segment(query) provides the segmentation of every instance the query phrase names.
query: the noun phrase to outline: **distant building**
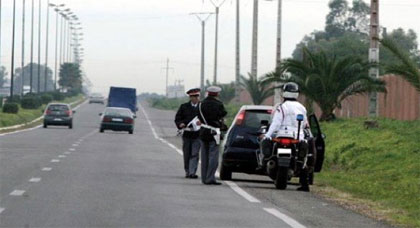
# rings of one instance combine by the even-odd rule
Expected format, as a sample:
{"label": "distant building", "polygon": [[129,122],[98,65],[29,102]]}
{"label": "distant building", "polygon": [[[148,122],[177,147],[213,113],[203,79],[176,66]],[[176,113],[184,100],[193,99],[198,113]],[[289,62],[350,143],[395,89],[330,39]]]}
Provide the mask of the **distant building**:
{"label": "distant building", "polygon": [[186,96],[185,91],[185,86],[179,82],[177,82],[179,83],[171,86],[168,86],[168,98],[181,98]]}

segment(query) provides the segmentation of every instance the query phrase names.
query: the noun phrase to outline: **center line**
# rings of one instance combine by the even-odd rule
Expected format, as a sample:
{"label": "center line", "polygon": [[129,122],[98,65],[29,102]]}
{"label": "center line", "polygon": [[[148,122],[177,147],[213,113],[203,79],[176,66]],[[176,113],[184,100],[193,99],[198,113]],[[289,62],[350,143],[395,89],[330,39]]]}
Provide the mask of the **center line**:
{"label": "center line", "polygon": [[72,144],[72,146],[76,147],[80,145],[78,144]]}
{"label": "center line", "polygon": [[57,157],[61,158],[65,158],[67,156],[63,155],[60,155]]}
{"label": "center line", "polygon": [[32,178],[28,181],[30,182],[37,183],[35,182],[40,182],[41,180],[41,178]]}
{"label": "center line", "polygon": [[41,171],[51,171],[53,169],[49,167],[45,167],[41,169],[43,170]]}
{"label": "center line", "polygon": [[70,148],[69,151],[75,151],[75,149],[74,148]]}
{"label": "center line", "polygon": [[23,190],[15,190],[11,192],[10,195],[13,196],[21,196],[26,192]]}
{"label": "center line", "polygon": [[0,214],[6,209],[4,208],[0,208]]}
{"label": "center line", "polygon": [[61,161],[58,159],[52,159],[51,162],[53,163],[57,163]]}

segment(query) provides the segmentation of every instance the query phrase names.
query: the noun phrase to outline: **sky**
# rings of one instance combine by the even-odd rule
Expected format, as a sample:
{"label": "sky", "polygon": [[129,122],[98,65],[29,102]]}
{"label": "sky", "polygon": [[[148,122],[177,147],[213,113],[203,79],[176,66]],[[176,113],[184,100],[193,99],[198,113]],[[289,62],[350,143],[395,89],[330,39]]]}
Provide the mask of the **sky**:
{"label": "sky", "polygon": [[[195,16],[189,14],[196,12],[213,12],[214,8],[209,0],[50,0],[52,3],[59,4],[63,3],[79,17],[82,24],[84,37],[82,45],[85,50],[83,69],[87,76],[94,85],[93,91],[106,94],[110,86],[136,87],[139,92],[154,92],[165,94],[165,73],[166,59],[170,60],[169,83],[174,84],[176,80],[182,80],[187,88],[199,86],[200,80],[201,42],[201,25]],[[328,0],[283,0],[282,45],[282,58],[290,57],[296,45],[306,35],[315,30],[322,30],[325,23],[325,17],[328,12]],[[277,0],[259,0],[258,74],[262,75],[273,70],[275,65],[277,14]],[[219,38],[219,81],[225,83],[235,79],[235,36],[236,0],[226,0],[220,11]],[[414,29],[420,35],[420,22],[417,17],[420,7],[420,0],[380,0],[380,23],[390,31],[398,27]],[[241,74],[245,75],[250,71],[251,59],[252,20],[253,0],[240,0],[241,8]],[[2,0],[1,63],[10,73],[12,17],[12,0]],[[205,78],[212,81],[213,75],[215,36],[215,19],[213,15],[206,23],[205,70]],[[22,61],[22,32],[22,0],[16,0],[17,7],[15,64],[19,67]],[[49,66],[54,68],[55,16],[51,12],[50,23]],[[29,63],[30,12],[31,0],[26,0],[26,25],[25,63]],[[41,27],[45,32],[46,16],[46,0],[42,0],[42,20]],[[45,36],[43,32],[41,47],[41,63],[45,63]],[[37,45],[35,45],[35,61],[37,61]],[[36,7],[39,0],[34,0]]]}

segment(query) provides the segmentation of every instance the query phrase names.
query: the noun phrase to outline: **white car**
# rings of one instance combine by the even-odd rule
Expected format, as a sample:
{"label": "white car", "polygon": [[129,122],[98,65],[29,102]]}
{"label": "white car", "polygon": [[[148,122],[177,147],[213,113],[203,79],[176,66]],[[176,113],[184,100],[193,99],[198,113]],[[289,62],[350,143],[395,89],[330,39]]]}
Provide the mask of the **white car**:
{"label": "white car", "polygon": [[100,95],[102,94],[96,93],[94,93],[90,95],[89,98],[89,104],[96,103],[105,104],[105,100],[104,96]]}

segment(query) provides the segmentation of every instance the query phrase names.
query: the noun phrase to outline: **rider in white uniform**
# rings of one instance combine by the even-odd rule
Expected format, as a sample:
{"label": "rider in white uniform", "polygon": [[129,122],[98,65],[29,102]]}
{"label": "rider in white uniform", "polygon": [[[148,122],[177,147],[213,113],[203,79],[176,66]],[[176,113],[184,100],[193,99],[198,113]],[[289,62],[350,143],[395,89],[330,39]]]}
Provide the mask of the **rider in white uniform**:
{"label": "rider in white uniform", "polygon": [[[306,143],[304,129],[309,127],[307,116],[307,110],[302,104],[297,101],[299,94],[299,89],[297,83],[290,82],[285,84],[284,83],[282,97],[284,98],[284,102],[276,106],[276,109],[270,126],[264,137],[265,140],[270,140],[274,137],[289,137],[297,139],[298,129],[298,122],[296,118],[300,114],[304,116],[304,119],[301,124],[300,134],[299,138],[302,143]],[[300,181],[302,186],[297,190],[305,191],[309,191],[309,187],[307,179],[307,170],[305,170],[305,174]]]}

